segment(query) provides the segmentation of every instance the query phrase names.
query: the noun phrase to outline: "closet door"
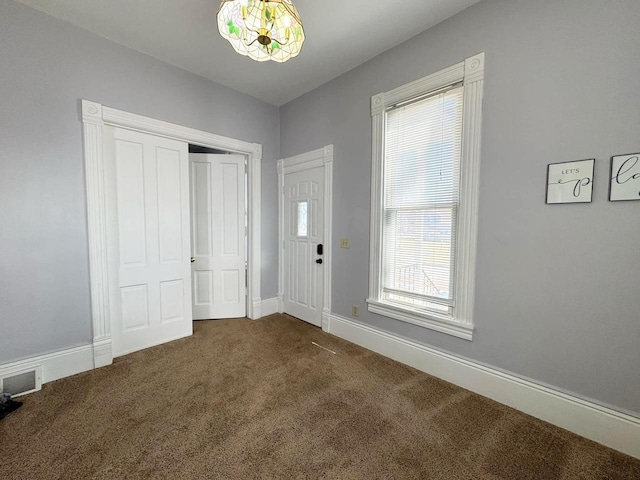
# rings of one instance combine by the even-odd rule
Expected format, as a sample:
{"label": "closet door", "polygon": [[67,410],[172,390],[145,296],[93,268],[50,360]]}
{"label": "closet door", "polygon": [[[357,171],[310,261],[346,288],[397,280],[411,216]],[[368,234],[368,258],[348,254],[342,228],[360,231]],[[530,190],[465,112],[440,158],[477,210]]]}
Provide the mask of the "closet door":
{"label": "closet door", "polygon": [[113,127],[105,127],[105,180],[107,204],[107,229],[110,285],[110,308],[114,357],[192,334],[190,259],[189,164],[187,143]]}
{"label": "closet door", "polygon": [[245,184],[245,156],[239,155],[191,154],[191,182],[192,252],[193,320],[246,317],[246,299]]}

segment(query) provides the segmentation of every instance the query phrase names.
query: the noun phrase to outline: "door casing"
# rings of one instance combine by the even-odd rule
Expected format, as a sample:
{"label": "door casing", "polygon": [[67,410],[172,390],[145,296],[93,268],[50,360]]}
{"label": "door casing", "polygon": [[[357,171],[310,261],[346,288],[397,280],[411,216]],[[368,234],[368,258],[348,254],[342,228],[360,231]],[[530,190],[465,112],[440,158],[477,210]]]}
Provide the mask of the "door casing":
{"label": "door casing", "polygon": [[109,287],[110,282],[107,253],[105,179],[103,152],[103,127],[107,125],[129,129],[206,147],[245,155],[247,159],[247,169],[249,197],[248,220],[249,224],[248,241],[248,317],[254,319],[261,318],[260,269],[261,184],[262,145],[238,140],[115,109],[82,99],[82,113],[86,183],[91,305],[92,312],[94,368],[113,364]]}
{"label": "door casing", "polygon": [[322,330],[328,332],[331,313],[331,277],[332,255],[332,216],[333,168],[334,150],[333,145],[328,145],[323,148],[289,158],[279,160],[277,164],[279,200],[279,250],[278,281],[278,310],[281,314],[284,310],[284,296],[285,292],[284,277],[284,209],[284,178],[285,174],[307,170],[318,167],[324,167],[324,256],[325,268],[323,282],[322,313]]}

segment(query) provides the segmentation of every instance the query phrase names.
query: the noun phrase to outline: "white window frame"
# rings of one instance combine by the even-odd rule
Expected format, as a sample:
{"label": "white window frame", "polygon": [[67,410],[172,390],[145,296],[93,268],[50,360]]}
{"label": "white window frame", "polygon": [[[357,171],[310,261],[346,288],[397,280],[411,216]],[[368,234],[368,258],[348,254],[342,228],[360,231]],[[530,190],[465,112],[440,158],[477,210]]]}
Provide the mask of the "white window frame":
{"label": "white window frame", "polygon": [[[478,212],[478,189],[481,141],[481,130],[484,75],[484,53],[480,53],[446,69],[390,91],[374,95],[371,100],[372,128],[371,231],[368,311],[472,341],[474,327],[473,318]],[[452,315],[440,314],[416,309],[382,300],[382,282],[383,194],[385,116],[388,108],[401,102],[412,99],[460,82],[463,84],[462,143],[460,165],[460,196],[457,229],[455,273],[455,302]]]}

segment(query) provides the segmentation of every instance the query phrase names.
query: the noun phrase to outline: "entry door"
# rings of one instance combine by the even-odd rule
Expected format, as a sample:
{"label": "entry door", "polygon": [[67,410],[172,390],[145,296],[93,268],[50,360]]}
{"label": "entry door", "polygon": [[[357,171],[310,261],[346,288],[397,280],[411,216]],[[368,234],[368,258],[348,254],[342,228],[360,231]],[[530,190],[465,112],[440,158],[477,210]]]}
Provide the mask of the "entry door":
{"label": "entry door", "polygon": [[324,170],[323,166],[288,174],[284,176],[284,260],[284,312],[321,327],[321,319],[323,291],[324,260],[320,249],[324,248],[323,216],[324,194]]}
{"label": "entry door", "polygon": [[193,320],[246,317],[245,195],[245,157],[240,155],[191,154],[192,256]]}
{"label": "entry door", "polygon": [[192,334],[190,267],[189,190],[189,170],[188,147],[186,143],[113,127],[105,127],[105,176],[110,293],[110,309],[114,357]]}

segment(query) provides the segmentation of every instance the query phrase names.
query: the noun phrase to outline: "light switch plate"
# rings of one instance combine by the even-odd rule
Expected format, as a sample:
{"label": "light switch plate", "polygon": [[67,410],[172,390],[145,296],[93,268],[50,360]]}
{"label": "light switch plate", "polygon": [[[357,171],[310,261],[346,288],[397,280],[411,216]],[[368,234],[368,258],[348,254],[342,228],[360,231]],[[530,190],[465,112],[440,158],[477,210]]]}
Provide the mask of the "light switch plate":
{"label": "light switch plate", "polygon": [[341,238],[340,248],[350,248],[350,243],[349,238]]}

